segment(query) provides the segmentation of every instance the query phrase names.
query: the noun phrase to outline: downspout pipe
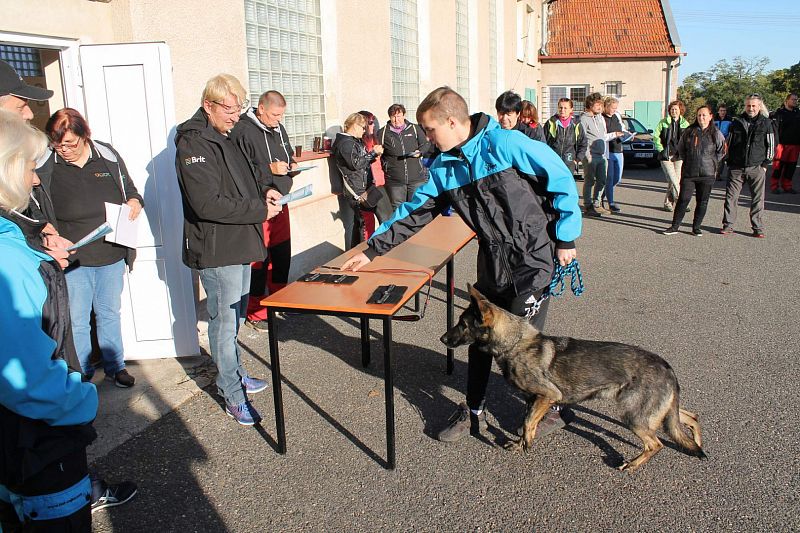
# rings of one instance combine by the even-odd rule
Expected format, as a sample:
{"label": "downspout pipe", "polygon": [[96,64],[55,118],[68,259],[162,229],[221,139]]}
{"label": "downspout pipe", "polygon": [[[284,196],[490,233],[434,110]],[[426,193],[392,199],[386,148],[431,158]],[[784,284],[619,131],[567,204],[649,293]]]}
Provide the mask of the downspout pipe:
{"label": "downspout pipe", "polygon": [[671,77],[673,66],[672,67],[673,58],[668,58],[666,64],[666,76],[665,97],[665,101],[663,117],[667,115],[669,111],[670,94],[671,82]]}

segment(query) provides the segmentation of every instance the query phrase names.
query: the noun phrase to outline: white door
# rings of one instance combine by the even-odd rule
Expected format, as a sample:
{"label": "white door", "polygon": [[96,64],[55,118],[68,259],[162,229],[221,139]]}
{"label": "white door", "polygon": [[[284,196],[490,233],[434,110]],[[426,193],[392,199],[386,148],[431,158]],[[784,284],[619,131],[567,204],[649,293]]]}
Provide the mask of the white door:
{"label": "white door", "polygon": [[140,226],[135,266],[126,276],[122,307],[122,329],[126,359],[172,357],[199,354],[194,300],[190,270],[181,262],[182,222],[181,198],[175,172],[175,149],[173,141],[175,130],[174,105],[169,48],[163,42],[80,46],[80,55],[86,115],[94,139],[110,142],[125,161],[131,178],[146,202]]}

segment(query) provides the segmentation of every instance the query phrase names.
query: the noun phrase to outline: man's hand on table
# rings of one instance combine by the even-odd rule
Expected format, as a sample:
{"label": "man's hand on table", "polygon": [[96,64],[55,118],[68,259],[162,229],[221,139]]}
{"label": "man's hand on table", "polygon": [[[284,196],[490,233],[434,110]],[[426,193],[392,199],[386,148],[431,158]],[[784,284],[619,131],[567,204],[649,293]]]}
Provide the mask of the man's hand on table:
{"label": "man's hand on table", "polygon": [[351,258],[346,262],[342,265],[341,270],[357,271],[369,263],[370,263],[370,259],[362,252],[361,252]]}

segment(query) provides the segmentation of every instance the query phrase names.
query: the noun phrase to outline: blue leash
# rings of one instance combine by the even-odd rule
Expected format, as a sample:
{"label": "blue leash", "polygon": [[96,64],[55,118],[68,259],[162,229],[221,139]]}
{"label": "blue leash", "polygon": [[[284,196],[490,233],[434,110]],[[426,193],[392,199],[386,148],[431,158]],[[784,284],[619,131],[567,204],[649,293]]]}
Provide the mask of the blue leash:
{"label": "blue leash", "polygon": [[531,305],[526,310],[525,318],[530,321],[536,314],[545,300],[551,297],[556,298],[561,296],[564,292],[566,288],[566,277],[570,276],[570,289],[575,296],[579,296],[583,293],[585,289],[579,263],[577,259],[573,259],[567,266],[562,266],[555,260],[555,268],[553,276],[549,286],[544,290],[540,298],[531,297],[525,303]]}

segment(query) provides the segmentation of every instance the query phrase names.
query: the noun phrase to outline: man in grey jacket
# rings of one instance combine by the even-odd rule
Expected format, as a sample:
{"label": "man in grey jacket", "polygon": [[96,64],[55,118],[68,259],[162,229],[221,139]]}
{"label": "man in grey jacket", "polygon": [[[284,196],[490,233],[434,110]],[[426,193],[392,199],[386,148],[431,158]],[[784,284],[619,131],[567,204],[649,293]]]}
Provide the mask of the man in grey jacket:
{"label": "man in grey jacket", "polygon": [[584,180],[583,195],[585,214],[589,216],[599,216],[603,213],[610,213],[601,207],[602,197],[605,187],[607,172],[608,148],[608,141],[615,139],[623,135],[623,132],[607,132],[605,121],[602,116],[603,106],[603,99],[600,93],[595,92],[587,96],[585,103],[585,111],[580,118],[580,122],[585,132],[588,148],[583,162],[584,168]]}

